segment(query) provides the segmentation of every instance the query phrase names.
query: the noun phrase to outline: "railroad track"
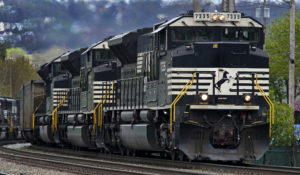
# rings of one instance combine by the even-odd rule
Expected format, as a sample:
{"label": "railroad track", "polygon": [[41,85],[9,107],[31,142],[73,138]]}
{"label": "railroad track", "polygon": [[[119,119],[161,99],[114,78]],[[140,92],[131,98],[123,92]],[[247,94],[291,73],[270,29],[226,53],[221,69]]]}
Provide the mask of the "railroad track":
{"label": "railroad track", "polygon": [[[188,162],[164,160],[155,158],[133,157],[127,157],[115,155],[110,155],[91,152],[76,152],[66,149],[43,147],[33,147],[35,150],[38,149],[49,153],[32,152],[15,150],[4,148],[0,148],[1,157],[4,151],[6,158],[16,160],[24,159],[26,160],[30,159],[29,162],[35,162],[39,163],[39,166],[49,168],[54,167],[58,170],[76,173],[79,174],[149,174],[191,174],[256,174],[269,174],[273,175],[282,174],[300,174],[300,168],[281,167],[275,166],[247,165],[234,165],[199,162]],[[47,162],[44,164],[40,164],[42,162]]]}
{"label": "railroad track", "polygon": [[204,162],[193,162],[177,161],[173,161],[165,159],[160,159],[153,157],[149,158],[141,157],[132,157],[100,153],[92,151],[74,151],[69,149],[61,148],[46,147],[36,146],[32,146],[32,149],[35,150],[46,151],[52,153],[57,153],[67,155],[75,155],[81,157],[87,157],[96,159],[100,159],[113,161],[118,162],[126,162],[136,164],[141,164],[157,166],[172,168],[188,169],[193,170],[200,170],[208,172],[213,172],[217,174],[225,173],[232,174],[259,174],[282,175],[291,174],[291,175],[295,174],[300,175],[300,168],[293,167],[275,166],[262,165],[244,164],[230,164],[222,162],[216,162],[212,163]]}
{"label": "railroad track", "polygon": [[176,174],[181,175],[204,174],[210,174],[212,173],[197,170],[193,170],[173,168],[162,167],[139,164],[128,163],[120,162],[116,162],[105,160],[94,159],[78,157],[66,155],[62,155],[47,153],[36,152],[24,151],[0,147],[0,157],[8,159],[13,160],[18,162],[27,164],[40,167],[52,169],[54,168],[57,170],[79,174],[101,174],[110,175],[118,174],[146,175],[151,175],[155,174],[160,175],[160,174],[167,175],[172,175]]}

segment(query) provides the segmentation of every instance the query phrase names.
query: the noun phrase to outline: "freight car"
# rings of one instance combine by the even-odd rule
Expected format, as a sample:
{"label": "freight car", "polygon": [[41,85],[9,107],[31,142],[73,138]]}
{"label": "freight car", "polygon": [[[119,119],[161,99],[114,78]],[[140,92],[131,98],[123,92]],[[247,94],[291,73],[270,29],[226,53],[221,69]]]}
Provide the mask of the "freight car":
{"label": "freight car", "polygon": [[21,106],[22,130],[27,139],[35,143],[42,143],[99,149],[114,153],[129,154],[160,152],[162,156],[168,155],[173,159],[204,160],[202,159],[231,161],[252,160],[259,159],[268,149],[271,125],[274,120],[272,102],[268,99],[269,87],[269,61],[267,53],[263,51],[264,37],[263,26],[257,21],[240,13],[212,12],[189,12],[165,22],[157,24],[150,28],[139,29],[105,39],[85,49],[80,49],[66,53],[39,68],[37,72],[44,82],[36,82],[32,81],[24,86],[21,91]]}
{"label": "freight car", "polygon": [[4,97],[0,97],[0,143],[3,141],[13,140],[17,140],[21,139],[21,132],[19,128],[19,110],[18,112],[19,106],[19,100],[14,98]]}

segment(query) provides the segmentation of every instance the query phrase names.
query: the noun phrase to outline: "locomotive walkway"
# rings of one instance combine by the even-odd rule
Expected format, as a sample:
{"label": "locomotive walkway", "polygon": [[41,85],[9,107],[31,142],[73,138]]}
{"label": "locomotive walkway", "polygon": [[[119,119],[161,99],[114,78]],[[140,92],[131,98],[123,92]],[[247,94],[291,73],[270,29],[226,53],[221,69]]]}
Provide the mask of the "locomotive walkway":
{"label": "locomotive walkway", "polygon": [[169,174],[215,174],[270,174],[274,175],[281,174],[300,174],[300,168],[281,167],[253,165],[242,165],[218,163],[190,162],[174,161],[154,158],[134,157],[130,157],[115,155],[111,155],[85,151],[81,152],[75,152],[71,150],[58,148],[50,148],[34,147],[30,150],[24,150],[22,151],[0,147],[0,156],[4,158],[34,166],[51,169],[55,168],[57,170],[79,174],[139,174],[143,175],[158,174],[168,175]]}

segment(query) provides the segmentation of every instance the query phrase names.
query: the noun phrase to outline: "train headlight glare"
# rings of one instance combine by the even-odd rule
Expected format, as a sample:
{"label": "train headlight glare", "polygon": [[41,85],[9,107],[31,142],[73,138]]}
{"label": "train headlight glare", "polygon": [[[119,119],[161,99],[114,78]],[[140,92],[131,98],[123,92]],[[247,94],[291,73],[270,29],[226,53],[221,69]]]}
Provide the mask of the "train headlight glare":
{"label": "train headlight glare", "polygon": [[165,110],[163,111],[164,115],[167,115],[169,113]]}
{"label": "train headlight glare", "polygon": [[251,100],[251,96],[249,95],[245,95],[244,98],[245,103],[246,102],[250,102]]}
{"label": "train headlight glare", "polygon": [[219,19],[219,17],[216,13],[215,16],[214,14],[212,18],[213,20],[214,21],[215,21]]}
{"label": "train headlight glare", "polygon": [[201,100],[203,101],[207,101],[208,99],[208,95],[206,94],[201,94]]}
{"label": "train headlight glare", "polygon": [[219,18],[219,20],[224,21],[225,20],[225,16],[224,15],[220,15]]}

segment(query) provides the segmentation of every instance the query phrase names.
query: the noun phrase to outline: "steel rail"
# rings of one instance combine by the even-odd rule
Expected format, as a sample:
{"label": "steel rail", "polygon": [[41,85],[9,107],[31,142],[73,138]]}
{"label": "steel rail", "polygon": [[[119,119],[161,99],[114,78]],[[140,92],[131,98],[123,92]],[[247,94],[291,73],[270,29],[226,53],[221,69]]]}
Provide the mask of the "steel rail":
{"label": "steel rail", "polygon": [[2,158],[17,160],[24,162],[30,162],[38,166],[42,163],[42,166],[51,165],[47,168],[59,167],[58,169],[65,171],[69,171],[82,174],[81,172],[87,172],[85,174],[101,173],[118,174],[133,174],[150,175],[154,174],[161,175],[159,174],[167,175],[171,175],[175,174],[181,175],[204,174],[211,174],[207,172],[201,172],[196,170],[178,169],[163,167],[149,166],[151,165],[136,164],[120,162],[116,162],[104,160],[85,158],[76,157],[72,156],[59,155],[44,153],[15,150],[1,147],[0,150],[0,154]]}
{"label": "steel rail", "polygon": [[185,169],[202,170],[219,174],[222,173],[245,174],[259,174],[282,175],[291,174],[291,175],[295,174],[300,175],[300,168],[289,167],[279,166],[261,165],[247,164],[238,164],[222,162],[205,162],[201,161],[194,162],[178,161],[174,161],[166,159],[160,159],[153,157],[154,158],[138,157],[132,157],[109,154],[97,153],[89,151],[85,151],[77,152],[67,149],[57,149],[49,147],[38,147],[34,146],[33,148],[39,150],[68,155],[74,155],[84,157],[82,156],[96,159],[109,160],[119,162],[125,162],[130,163],[150,165],[159,166],[167,168],[180,169]]}

